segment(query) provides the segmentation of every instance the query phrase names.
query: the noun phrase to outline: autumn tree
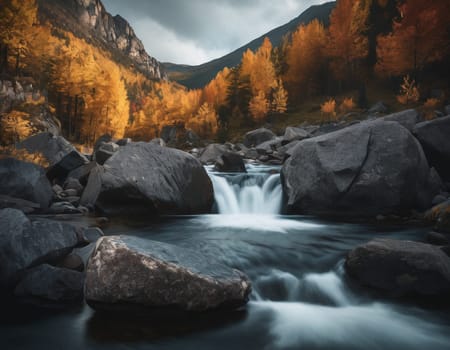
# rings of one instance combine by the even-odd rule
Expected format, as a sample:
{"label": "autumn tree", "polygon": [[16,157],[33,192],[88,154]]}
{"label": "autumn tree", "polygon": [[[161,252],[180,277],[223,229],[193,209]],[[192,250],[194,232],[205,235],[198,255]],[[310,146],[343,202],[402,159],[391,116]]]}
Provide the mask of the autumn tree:
{"label": "autumn tree", "polygon": [[331,14],[330,19],[329,33],[328,52],[331,59],[331,65],[332,71],[336,79],[340,81],[353,81],[354,76],[360,63],[368,54],[368,39],[367,35],[369,10],[370,10],[371,0],[339,0]]}
{"label": "autumn tree", "polygon": [[450,39],[449,37],[450,23],[448,13],[448,0],[432,0],[428,1],[414,0],[407,0],[399,6],[400,19],[394,22],[392,33],[378,37],[378,49],[377,50],[378,62],[376,66],[376,70],[380,75],[389,76],[399,76],[411,73],[416,80],[417,78],[417,73],[423,69],[426,65],[443,59],[449,52]]}
{"label": "autumn tree", "polygon": [[27,52],[29,44],[32,39],[32,32],[31,28],[37,20],[37,6],[35,0],[1,0],[0,3],[0,57],[0,61],[2,72],[6,72],[8,64],[8,59],[11,51],[15,58],[15,74],[18,74],[20,66],[20,61]]}
{"label": "autumn tree", "polygon": [[260,91],[256,96],[253,96],[249,103],[249,110],[254,120],[259,121],[263,120],[267,115],[269,111],[269,102],[265,95],[264,91]]}
{"label": "autumn tree", "polygon": [[270,110],[275,113],[280,114],[285,113],[287,109],[287,105],[288,95],[286,91],[283,86],[283,83],[281,79],[279,79],[276,86],[273,91],[272,95],[272,99],[271,106]]}
{"label": "autumn tree", "polygon": [[301,95],[310,96],[320,91],[320,87],[323,83],[324,68],[326,60],[324,53],[327,42],[327,34],[322,24],[318,20],[314,20],[307,25],[301,25],[292,35],[291,41],[286,50],[287,71],[284,77],[289,89],[291,95],[298,99]]}

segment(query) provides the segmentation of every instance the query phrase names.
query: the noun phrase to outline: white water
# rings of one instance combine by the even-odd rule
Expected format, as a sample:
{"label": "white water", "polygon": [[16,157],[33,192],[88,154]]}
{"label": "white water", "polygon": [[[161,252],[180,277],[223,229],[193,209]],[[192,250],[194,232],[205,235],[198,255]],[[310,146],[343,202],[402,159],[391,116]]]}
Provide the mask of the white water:
{"label": "white water", "polygon": [[282,192],[279,174],[267,174],[263,173],[246,175],[241,174],[235,175],[220,175],[210,173],[213,184],[215,193],[215,198],[219,214],[261,214],[276,215],[280,213],[281,208]]}
{"label": "white water", "polygon": [[208,172],[213,184],[215,196],[215,201],[219,215],[215,215],[202,218],[207,220],[210,227],[219,228],[243,228],[251,230],[268,231],[285,233],[289,230],[309,229],[319,227],[320,225],[302,222],[281,217],[280,215],[282,204],[282,189],[280,179],[279,168],[274,167],[247,165],[247,173],[214,173],[211,168],[207,168]]}

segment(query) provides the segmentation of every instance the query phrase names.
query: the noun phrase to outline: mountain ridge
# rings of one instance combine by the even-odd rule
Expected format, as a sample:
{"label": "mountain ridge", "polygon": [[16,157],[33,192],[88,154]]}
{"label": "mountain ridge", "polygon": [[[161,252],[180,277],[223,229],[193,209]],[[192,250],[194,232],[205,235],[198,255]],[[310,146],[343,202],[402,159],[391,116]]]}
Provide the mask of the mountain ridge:
{"label": "mountain ridge", "polygon": [[331,1],[320,5],[313,5],[289,22],[274,29],[242,46],[226,55],[200,65],[194,65],[176,64],[168,62],[163,62],[162,64],[170,79],[175,81],[189,88],[201,88],[214,78],[217,73],[225,67],[232,67],[237,65],[240,61],[243,53],[248,49],[255,51],[262,43],[265,37],[269,38],[274,46],[278,46],[281,42],[284,36],[292,32],[301,24],[306,24],[316,18],[327,26],[329,22],[329,16],[332,10],[335,6],[335,1]]}
{"label": "mountain ridge", "polygon": [[53,25],[71,31],[76,35],[96,44],[111,52],[115,58],[120,62],[134,67],[141,72],[154,79],[166,79],[167,77],[161,63],[155,58],[148,54],[142,42],[137,36],[128,21],[118,14],[114,16],[109,13],[101,0],[38,0],[40,19],[49,22]]}

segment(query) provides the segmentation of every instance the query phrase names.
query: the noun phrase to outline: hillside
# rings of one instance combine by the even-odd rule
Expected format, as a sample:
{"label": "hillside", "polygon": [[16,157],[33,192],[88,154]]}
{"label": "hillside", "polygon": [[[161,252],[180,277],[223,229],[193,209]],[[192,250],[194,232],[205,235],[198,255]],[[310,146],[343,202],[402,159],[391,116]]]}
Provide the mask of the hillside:
{"label": "hillside", "polygon": [[248,49],[255,51],[261,46],[265,37],[268,37],[274,46],[278,46],[281,43],[284,36],[296,30],[300,24],[306,24],[310,22],[314,19],[317,19],[326,25],[328,25],[330,14],[335,5],[335,1],[320,5],[312,6],[290,22],[271,31],[230,53],[222,57],[198,66],[181,65],[169,63],[162,63],[170,79],[184,85],[189,88],[200,88],[204,86],[215,77],[217,73],[225,67],[232,67],[238,65],[244,52]]}
{"label": "hillside", "polygon": [[72,33],[79,37],[84,39],[94,46],[99,47],[111,52],[113,57],[118,63],[133,66],[146,75],[151,78],[160,79],[166,77],[161,64],[147,53],[141,41],[136,35],[133,29],[127,21],[119,15],[113,16],[107,12],[104,6],[100,0],[38,0],[39,10],[38,14],[41,21],[48,21],[55,27]]}

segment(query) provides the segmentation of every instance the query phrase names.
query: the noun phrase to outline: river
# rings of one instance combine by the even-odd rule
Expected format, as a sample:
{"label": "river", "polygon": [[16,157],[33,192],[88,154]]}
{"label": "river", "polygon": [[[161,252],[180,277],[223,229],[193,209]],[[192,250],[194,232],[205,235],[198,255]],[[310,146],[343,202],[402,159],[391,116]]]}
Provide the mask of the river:
{"label": "river", "polygon": [[156,223],[137,225],[114,224],[105,230],[105,234],[123,234],[139,242],[143,248],[153,240],[171,243],[196,250],[208,259],[213,259],[244,271],[252,279],[253,289],[249,304],[243,310],[196,315],[179,315],[169,316],[163,312],[145,313],[137,315],[101,315],[86,305],[68,310],[24,309],[15,305],[5,306],[1,315],[0,334],[3,349],[227,349],[450,349],[450,314],[448,309],[386,299],[360,287],[347,278],[343,266],[346,253],[355,246],[377,237],[418,240],[423,241],[427,228],[339,223],[298,216],[281,216],[281,188],[278,168],[248,165],[248,174],[218,174],[209,169],[215,190],[215,214],[199,216],[167,217]]}

